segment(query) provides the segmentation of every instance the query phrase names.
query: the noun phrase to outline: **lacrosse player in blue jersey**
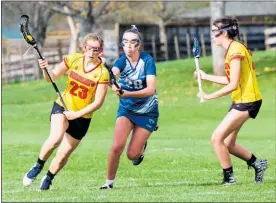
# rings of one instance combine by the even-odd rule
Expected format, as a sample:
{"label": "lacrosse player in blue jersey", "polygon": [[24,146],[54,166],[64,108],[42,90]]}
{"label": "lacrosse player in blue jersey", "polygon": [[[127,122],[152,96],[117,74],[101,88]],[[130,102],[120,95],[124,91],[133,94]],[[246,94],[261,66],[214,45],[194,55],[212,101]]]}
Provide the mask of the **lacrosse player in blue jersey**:
{"label": "lacrosse player in blue jersey", "polygon": [[[112,89],[119,95],[120,101],[116,121],[113,143],[110,150],[108,160],[107,179],[105,184],[99,189],[112,189],[116,174],[119,164],[119,160],[126,144],[127,138],[132,131],[132,136],[128,146],[127,153],[128,158],[131,160],[133,165],[139,165],[143,160],[148,138],[157,127],[157,123],[159,115],[157,94],[156,91],[156,68],[154,60],[150,55],[144,52],[140,51],[142,44],[142,35],[134,24],[132,28],[124,32],[122,42],[122,46],[124,50],[124,54],[114,63],[112,70],[115,76],[119,74],[119,78],[118,82],[121,88],[117,89],[113,84]],[[119,90],[123,90],[123,94],[119,94]]]}

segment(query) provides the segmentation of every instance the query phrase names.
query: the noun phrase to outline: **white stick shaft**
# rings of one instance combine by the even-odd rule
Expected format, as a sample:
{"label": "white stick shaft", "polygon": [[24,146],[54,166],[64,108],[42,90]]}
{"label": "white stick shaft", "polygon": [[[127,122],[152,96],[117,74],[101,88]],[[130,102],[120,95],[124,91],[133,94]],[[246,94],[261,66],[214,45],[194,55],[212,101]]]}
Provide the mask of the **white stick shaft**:
{"label": "white stick shaft", "polygon": [[[200,93],[203,92],[202,87],[201,79],[200,75],[199,62],[199,58],[195,57],[195,61],[197,73],[197,78],[199,91]],[[201,97],[200,102],[204,102],[204,99],[202,98]]]}

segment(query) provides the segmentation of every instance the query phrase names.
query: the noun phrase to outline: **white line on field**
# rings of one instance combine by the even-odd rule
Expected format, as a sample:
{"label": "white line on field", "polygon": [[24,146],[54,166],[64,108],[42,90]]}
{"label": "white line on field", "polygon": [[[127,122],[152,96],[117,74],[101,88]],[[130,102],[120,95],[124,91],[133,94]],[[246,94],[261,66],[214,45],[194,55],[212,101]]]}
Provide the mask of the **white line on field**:
{"label": "white line on field", "polygon": [[149,153],[152,152],[167,151],[183,151],[184,148],[165,148],[161,149],[154,149],[148,150]]}

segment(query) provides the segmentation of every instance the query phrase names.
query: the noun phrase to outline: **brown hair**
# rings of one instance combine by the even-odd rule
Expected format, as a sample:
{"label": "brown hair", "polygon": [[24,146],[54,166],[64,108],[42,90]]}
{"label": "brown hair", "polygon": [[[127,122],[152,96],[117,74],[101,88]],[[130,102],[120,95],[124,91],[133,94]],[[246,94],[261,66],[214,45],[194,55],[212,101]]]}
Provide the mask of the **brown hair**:
{"label": "brown hair", "polygon": [[226,31],[228,36],[230,39],[234,39],[236,36],[239,41],[240,41],[239,32],[239,27],[237,19],[233,17],[225,17],[218,19],[213,22],[213,25],[219,28],[219,30],[224,31]]}
{"label": "brown hair", "polygon": [[142,35],[139,31],[137,27],[134,25],[130,25],[132,26],[131,29],[126,30],[123,35],[126,33],[129,33],[130,32],[138,35],[139,40],[139,44],[141,44],[143,40],[143,36]]}

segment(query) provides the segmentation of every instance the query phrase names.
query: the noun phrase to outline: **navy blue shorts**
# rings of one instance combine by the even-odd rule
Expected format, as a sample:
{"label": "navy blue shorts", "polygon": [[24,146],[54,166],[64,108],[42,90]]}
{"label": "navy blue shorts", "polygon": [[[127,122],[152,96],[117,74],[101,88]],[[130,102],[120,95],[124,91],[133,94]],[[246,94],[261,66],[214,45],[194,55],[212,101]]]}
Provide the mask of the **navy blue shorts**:
{"label": "navy blue shorts", "polygon": [[258,114],[259,111],[262,104],[262,100],[257,101],[248,103],[238,103],[236,104],[233,102],[230,107],[229,111],[232,111],[230,110],[235,109],[241,111],[247,111],[249,112],[249,116],[254,119],[255,119]]}
{"label": "navy blue shorts", "polygon": [[[86,134],[88,130],[90,123],[91,119],[81,117],[73,120],[68,120],[69,124],[69,128],[65,131],[74,138],[78,140],[81,140]],[[54,101],[53,109],[52,107],[51,115],[54,114],[63,114],[64,110],[65,112],[64,108],[55,102]],[[51,118],[50,119],[51,121]]]}
{"label": "navy blue shorts", "polygon": [[157,130],[157,125],[158,117],[151,116],[145,115],[134,114],[126,110],[120,109],[119,109],[117,113],[117,115],[116,119],[122,116],[123,116],[129,119],[133,124],[141,127],[151,132]]}

